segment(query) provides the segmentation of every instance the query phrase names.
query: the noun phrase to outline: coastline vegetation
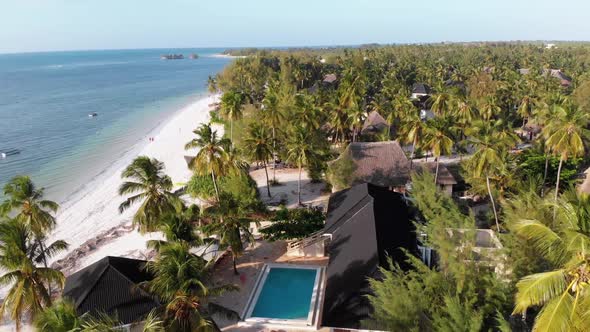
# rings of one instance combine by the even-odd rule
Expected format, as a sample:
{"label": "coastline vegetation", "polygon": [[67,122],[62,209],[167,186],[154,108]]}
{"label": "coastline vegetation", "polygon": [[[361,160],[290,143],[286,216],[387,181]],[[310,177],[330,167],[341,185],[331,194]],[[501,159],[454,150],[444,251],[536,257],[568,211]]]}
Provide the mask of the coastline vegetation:
{"label": "coastline vegetation", "polygon": [[[120,212],[137,205],[132,224],[141,232],[162,231],[166,240],[148,242],[148,246],[156,250],[156,258],[147,265],[156,278],[142,286],[162,299],[162,309],[150,316],[152,331],[218,330],[210,315],[220,313],[235,319],[238,314],[211,301],[211,297],[236,290],[236,285],[216,283],[211,262],[190,250],[203,245],[215,245],[231,254],[235,274],[239,273],[236,262],[253,238],[250,226],[264,219],[274,222],[262,232],[267,240],[302,238],[322,228],[324,213],[302,206],[301,175],[305,169],[313,180],[326,181],[335,188],[349,187],[355,166],[337,156],[352,142],[399,140],[412,161],[422,154],[436,162],[436,172],[412,176],[412,189],[407,193],[417,211],[416,224],[426,243],[440,254],[437,267],[431,269],[409,251],[406,262],[394,262],[381,270],[382,278],[370,280],[373,293],[369,299],[375,309],[365,327],[386,326],[389,330],[430,331],[577,331],[589,326],[590,308],[590,201],[586,193],[573,190],[578,175],[588,164],[586,153],[590,107],[590,48],[586,44],[564,45],[550,51],[529,43],[471,43],[387,46],[369,45],[357,48],[231,51],[242,56],[209,81],[209,91],[223,93],[215,121],[225,125],[223,137],[209,124],[199,126],[185,149],[200,149],[188,165],[194,175],[184,187],[175,192],[162,162],[140,155],[122,173]],[[16,177],[3,190],[8,199],[0,206],[0,265],[5,271],[0,283],[13,287],[0,308],[19,324],[24,320],[33,320],[40,331],[97,324],[113,325],[113,317],[76,317],[67,301],[52,305],[51,291],[63,288],[64,274],[47,266],[47,258],[68,247],[62,240],[46,245],[46,238],[55,225],[56,203],[43,199],[43,193],[27,177]],[[268,212],[248,171],[255,165],[265,168],[266,195],[271,197],[277,164],[298,169],[298,209]],[[489,213],[481,218],[464,207],[465,202],[443,194],[436,185],[439,167],[446,157],[457,159],[469,204],[484,203]],[[503,246],[497,258],[502,268],[480,264],[474,250],[476,228],[494,229]],[[385,129],[368,135],[363,128],[370,112],[379,113],[386,122]],[[431,91],[411,98],[417,84],[428,86]],[[463,230],[459,239],[448,232],[451,228]],[[199,206],[186,203],[196,197],[204,203]]]}

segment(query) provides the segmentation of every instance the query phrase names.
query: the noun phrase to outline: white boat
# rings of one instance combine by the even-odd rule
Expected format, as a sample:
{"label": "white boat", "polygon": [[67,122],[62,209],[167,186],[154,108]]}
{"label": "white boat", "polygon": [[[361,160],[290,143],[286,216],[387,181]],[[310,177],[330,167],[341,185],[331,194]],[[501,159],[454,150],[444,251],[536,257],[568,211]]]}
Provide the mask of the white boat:
{"label": "white boat", "polygon": [[8,157],[8,156],[15,155],[20,153],[20,150],[16,149],[6,149],[8,150],[4,150],[0,151],[0,158],[4,159]]}
{"label": "white boat", "polygon": [[88,116],[90,117],[94,117],[98,116],[98,113],[94,112],[93,113],[89,113]]}

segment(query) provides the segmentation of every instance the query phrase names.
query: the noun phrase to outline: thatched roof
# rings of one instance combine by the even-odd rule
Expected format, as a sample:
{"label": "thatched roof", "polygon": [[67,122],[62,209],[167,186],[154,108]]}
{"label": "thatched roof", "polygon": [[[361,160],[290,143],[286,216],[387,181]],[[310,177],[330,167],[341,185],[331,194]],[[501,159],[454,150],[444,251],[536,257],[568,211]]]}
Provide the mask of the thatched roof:
{"label": "thatched roof", "polygon": [[[438,185],[454,185],[458,183],[455,178],[447,168],[444,164],[439,164],[439,168],[437,182]],[[426,169],[434,175],[436,172],[436,162],[429,162],[417,164],[416,171],[421,172]]]}
{"label": "thatched roof", "polygon": [[381,131],[389,126],[387,122],[379,113],[375,111],[371,111],[368,116],[363,125],[361,132],[361,134],[373,133]]}
{"label": "thatched roof", "polygon": [[403,150],[397,141],[389,141],[385,142],[352,142],[343,153],[349,156],[355,164],[354,179],[353,184],[364,183],[364,182],[386,187],[396,187],[405,185],[409,178],[409,162]]}

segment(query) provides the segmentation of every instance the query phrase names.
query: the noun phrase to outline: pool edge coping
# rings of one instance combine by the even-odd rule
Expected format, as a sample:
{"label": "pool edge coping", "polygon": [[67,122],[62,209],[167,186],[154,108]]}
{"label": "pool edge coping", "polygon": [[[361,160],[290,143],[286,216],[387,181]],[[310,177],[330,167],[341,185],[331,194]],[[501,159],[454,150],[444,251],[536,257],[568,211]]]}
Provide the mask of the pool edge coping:
{"label": "pool edge coping", "polygon": [[[281,326],[302,328],[309,329],[309,328],[316,329],[319,323],[319,319],[320,311],[323,306],[321,302],[323,298],[323,287],[325,284],[325,267],[320,265],[310,265],[283,263],[265,263],[258,276],[254,287],[251,292],[246,305],[243,310],[242,323],[255,325],[266,324]],[[309,308],[309,312],[306,320],[300,319],[285,319],[258,317],[250,317],[255,307],[254,303],[259,297],[267,277],[272,267],[279,268],[304,269],[315,270],[316,272]]]}

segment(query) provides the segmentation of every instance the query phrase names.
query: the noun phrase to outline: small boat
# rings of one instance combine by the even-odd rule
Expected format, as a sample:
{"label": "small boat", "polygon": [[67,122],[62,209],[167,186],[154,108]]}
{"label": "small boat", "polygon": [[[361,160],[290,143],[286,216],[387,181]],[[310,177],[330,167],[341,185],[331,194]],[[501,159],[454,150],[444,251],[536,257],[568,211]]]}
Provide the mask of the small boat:
{"label": "small boat", "polygon": [[93,113],[89,113],[88,116],[88,117],[92,117],[90,118],[98,116],[98,113],[94,112]]}
{"label": "small boat", "polygon": [[195,60],[193,59],[197,59],[199,58],[198,54],[193,53],[193,54],[190,55],[189,58]]}
{"label": "small boat", "polygon": [[184,59],[184,55],[182,54],[165,54],[167,55],[162,55],[160,58],[163,60],[175,60]]}
{"label": "small boat", "polygon": [[8,150],[4,150],[0,151],[0,158],[2,158],[3,159],[9,157],[7,156],[15,155],[20,153],[20,150],[16,149],[6,149]]}

